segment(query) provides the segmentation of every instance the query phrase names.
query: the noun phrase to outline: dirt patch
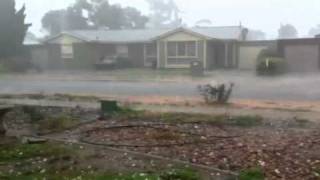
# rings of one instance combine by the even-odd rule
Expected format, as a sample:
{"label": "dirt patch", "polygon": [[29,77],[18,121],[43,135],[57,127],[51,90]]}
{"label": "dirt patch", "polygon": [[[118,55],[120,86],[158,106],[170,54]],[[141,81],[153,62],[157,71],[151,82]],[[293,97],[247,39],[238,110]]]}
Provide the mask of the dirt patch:
{"label": "dirt patch", "polygon": [[[257,167],[262,169],[263,172],[268,179],[317,179],[319,175],[318,171],[320,167],[320,155],[318,150],[320,146],[318,126],[306,123],[299,120],[293,120],[290,122],[272,122],[268,120],[251,119],[244,127],[242,121],[246,121],[246,117],[232,117],[221,119],[222,117],[189,115],[178,115],[172,114],[170,119],[175,119],[175,121],[162,121],[167,119],[171,116],[162,114],[147,114],[149,115],[129,116],[114,118],[84,126],[62,135],[60,133],[59,137],[68,139],[70,137],[76,138],[75,140],[83,138],[88,142],[97,143],[101,145],[111,146],[127,150],[161,156],[174,159],[177,159],[211,167],[239,172],[243,170]],[[187,134],[194,134],[190,139],[188,136],[182,137]],[[200,118],[198,122],[193,121],[198,118]],[[117,128],[112,130],[112,126]],[[165,123],[160,125],[157,123]]]}

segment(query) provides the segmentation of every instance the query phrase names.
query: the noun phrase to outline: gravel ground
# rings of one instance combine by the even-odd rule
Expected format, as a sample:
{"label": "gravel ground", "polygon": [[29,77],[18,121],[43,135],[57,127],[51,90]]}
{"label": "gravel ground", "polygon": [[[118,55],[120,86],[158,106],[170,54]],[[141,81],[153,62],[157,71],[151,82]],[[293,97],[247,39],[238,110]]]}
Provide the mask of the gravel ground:
{"label": "gravel ground", "polygon": [[[69,131],[64,134],[55,135],[56,137],[69,139],[71,136],[75,140],[79,139],[99,144],[108,144],[111,142],[119,145],[118,148],[176,159],[184,160],[189,162],[225,170],[238,171],[254,167],[260,167],[266,175],[268,179],[292,179],[311,180],[319,178],[320,156],[318,149],[320,148],[318,125],[305,123],[299,120],[282,122],[264,120],[261,125],[248,126],[246,127],[234,125],[219,125],[215,123],[175,123],[172,125],[160,125],[161,129],[153,128],[134,127],[132,128],[102,128],[105,127],[112,127],[122,125],[143,125],[152,123],[159,122],[159,117],[153,117],[149,118],[130,118],[130,121],[122,118],[118,119],[113,119],[103,122],[98,122],[78,128],[73,131]],[[189,118],[184,116],[177,116],[185,120]],[[187,143],[195,140],[199,142],[192,144]],[[191,137],[187,135],[191,133],[195,135]],[[178,142],[180,145],[173,145]]]}

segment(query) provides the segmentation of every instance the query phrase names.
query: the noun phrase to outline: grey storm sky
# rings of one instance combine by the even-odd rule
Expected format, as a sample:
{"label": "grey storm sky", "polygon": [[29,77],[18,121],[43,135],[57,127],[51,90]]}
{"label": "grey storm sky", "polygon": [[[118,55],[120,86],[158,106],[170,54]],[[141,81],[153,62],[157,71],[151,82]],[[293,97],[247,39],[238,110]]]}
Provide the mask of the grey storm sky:
{"label": "grey storm sky", "polygon": [[[239,25],[240,21],[245,27],[261,30],[267,33],[269,37],[274,37],[277,35],[277,31],[281,23],[289,23],[294,25],[298,29],[299,35],[302,37],[307,35],[310,29],[320,23],[320,0],[176,0],[177,3],[182,13],[183,20],[189,25],[193,25],[197,20],[204,19],[210,19],[215,26],[232,25]],[[18,9],[24,3],[26,4],[27,12],[27,21],[33,24],[31,31],[37,33],[41,32],[41,19],[45,12],[66,7],[76,0],[16,0]],[[119,3],[124,6],[132,6],[137,8],[145,14],[148,14],[148,6],[145,2],[145,0],[108,0],[112,3]]]}

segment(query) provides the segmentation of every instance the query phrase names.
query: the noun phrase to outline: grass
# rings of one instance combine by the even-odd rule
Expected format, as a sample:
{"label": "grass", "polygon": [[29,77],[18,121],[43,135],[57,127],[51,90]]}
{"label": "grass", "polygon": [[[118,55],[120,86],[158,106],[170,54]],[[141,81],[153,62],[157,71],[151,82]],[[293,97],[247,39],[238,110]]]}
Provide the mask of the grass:
{"label": "grass", "polygon": [[[0,180],[41,180],[45,179],[54,180],[160,180],[199,180],[201,179],[197,172],[190,169],[179,169],[144,173],[138,172],[133,172],[128,169],[124,172],[100,171],[98,167],[82,169],[82,165],[90,159],[82,159],[80,149],[60,144],[47,143],[41,144],[21,144],[15,139],[3,139],[2,144],[0,147]],[[75,159],[79,162],[75,164]],[[44,159],[48,159],[45,162]]]}
{"label": "grass", "polygon": [[320,178],[320,168],[319,168],[315,170],[314,170],[313,174],[317,177]]}
{"label": "grass", "polygon": [[255,116],[247,115],[245,116],[239,116],[231,117],[230,120],[227,121],[227,124],[234,125],[234,126],[247,127],[252,127],[259,126],[263,124],[263,118],[260,116]]}
{"label": "grass", "polygon": [[38,122],[38,130],[41,132],[39,133],[44,133],[59,132],[74,127],[80,123],[79,120],[75,119],[70,116],[66,115],[61,115],[57,117],[50,117],[44,120]]}
{"label": "grass", "polygon": [[250,169],[244,170],[240,172],[239,177],[238,179],[241,180],[264,180],[265,178],[265,176],[263,172],[260,168],[252,168]]}
{"label": "grass", "polygon": [[82,169],[88,166],[83,164],[91,160],[81,156],[81,152],[82,150],[72,146],[66,146],[62,144],[56,143],[32,144],[21,144],[15,139],[11,139],[0,145],[0,180],[40,180],[44,179],[57,180],[148,180],[200,180],[201,178],[197,172],[191,169],[183,168],[160,171],[154,171],[144,172],[144,170],[134,172],[129,169],[124,172],[112,171],[103,171],[99,170],[99,167],[89,168]]}
{"label": "grass", "polygon": [[308,127],[308,125],[312,124],[311,123],[309,120],[305,119],[295,118],[289,125],[293,127],[303,128]]}
{"label": "grass", "polygon": [[199,180],[201,179],[199,175],[199,174],[194,171],[190,169],[179,169],[177,170],[173,170],[166,172],[160,176],[160,179],[163,180]]}
{"label": "grass", "polygon": [[76,171],[53,173],[54,172],[38,173],[16,175],[0,174],[0,178],[4,180],[27,180],[44,179],[44,178],[52,180],[160,180],[158,179],[165,180],[200,180],[200,176],[196,172],[189,170],[172,170],[167,172],[161,173],[140,173],[122,174],[124,175],[118,174],[107,173],[89,172],[76,172]]}
{"label": "grass", "polygon": [[14,162],[24,160],[35,157],[60,156],[66,155],[70,153],[70,150],[63,148],[60,146],[53,146],[49,144],[45,143],[46,144],[20,144],[16,142],[17,143],[6,145],[1,145],[0,148],[0,162],[4,163],[7,162]]}
{"label": "grass", "polygon": [[4,180],[34,180],[38,179],[40,180],[44,179],[57,180],[147,180],[145,179],[152,180],[158,180],[159,176],[155,175],[151,175],[140,173],[142,174],[122,175],[115,175],[103,173],[99,173],[81,172],[83,173],[77,172],[69,172],[66,174],[61,173],[60,171],[57,175],[57,173],[52,173],[48,172],[50,173],[35,173],[27,175],[0,175],[0,178]]}

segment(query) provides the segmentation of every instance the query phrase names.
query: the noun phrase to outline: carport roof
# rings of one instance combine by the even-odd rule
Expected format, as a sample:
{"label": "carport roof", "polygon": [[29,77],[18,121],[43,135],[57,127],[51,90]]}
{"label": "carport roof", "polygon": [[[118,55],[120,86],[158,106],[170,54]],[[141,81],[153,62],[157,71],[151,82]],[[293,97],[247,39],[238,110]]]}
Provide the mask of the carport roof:
{"label": "carport roof", "polygon": [[196,35],[205,37],[207,39],[211,39],[234,40],[239,40],[243,32],[244,28],[240,26],[224,26],[222,27],[204,27],[186,28],[164,29],[149,29],[127,30],[80,30],[68,31],[64,32],[57,36],[51,38],[46,41],[49,41],[58,37],[59,37],[63,34],[69,35],[83,41],[91,42],[112,43],[130,43],[149,42],[156,39],[160,38],[169,34],[181,31],[186,31],[192,33]]}

